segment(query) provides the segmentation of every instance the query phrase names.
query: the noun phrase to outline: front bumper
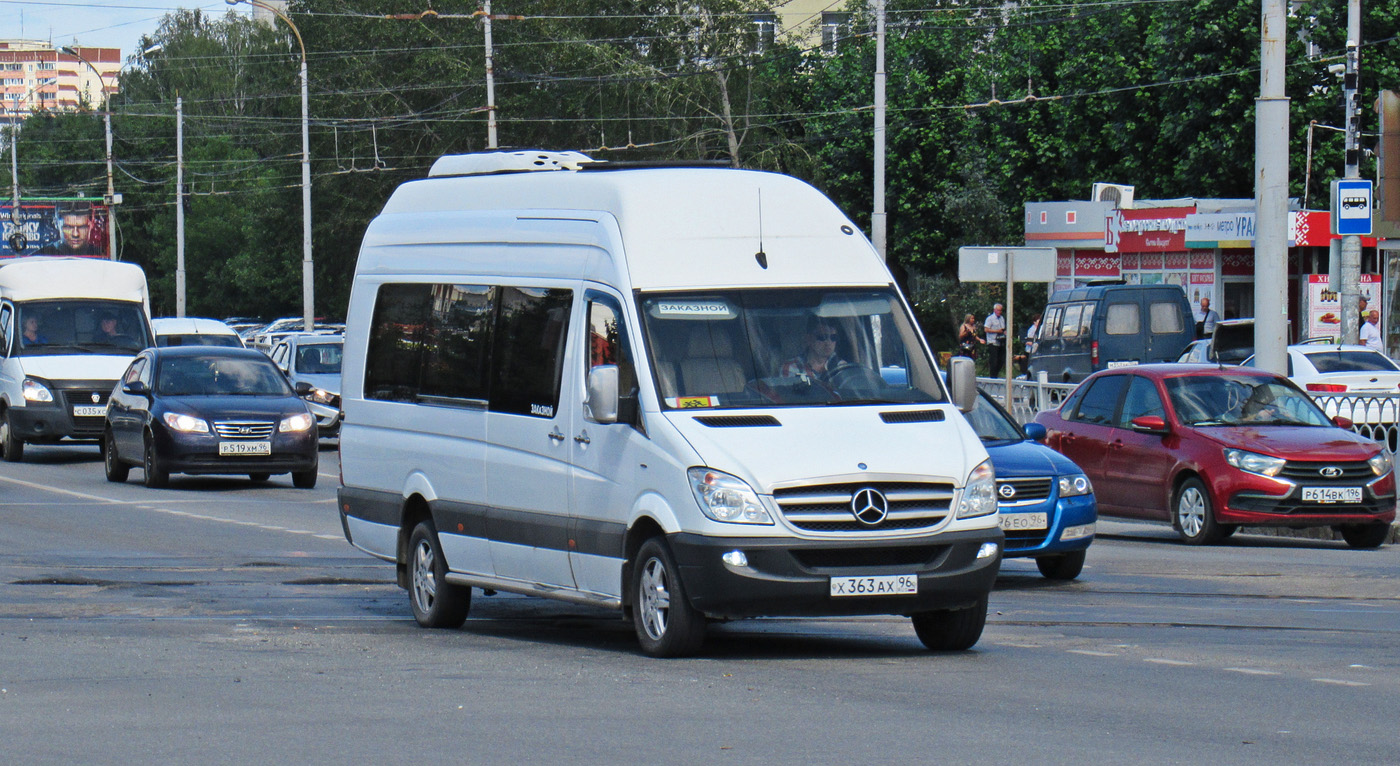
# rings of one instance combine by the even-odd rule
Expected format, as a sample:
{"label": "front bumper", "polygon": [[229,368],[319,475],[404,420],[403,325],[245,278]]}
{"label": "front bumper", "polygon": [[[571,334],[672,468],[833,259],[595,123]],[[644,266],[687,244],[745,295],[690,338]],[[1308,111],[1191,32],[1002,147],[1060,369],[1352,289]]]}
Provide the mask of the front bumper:
{"label": "front bumper", "polygon": [[320,438],[330,438],[338,436],[343,414],[340,409],[331,407],[307,400],[308,406],[311,412],[316,419]]}
{"label": "front bumper", "polygon": [[272,454],[257,456],[220,456],[218,443],[226,440],[211,434],[195,434],[175,433],[163,429],[155,432],[157,453],[164,468],[173,473],[196,474],[227,474],[304,472],[317,469],[319,457],[316,429],[299,433],[274,433],[271,438]]}
{"label": "front bumper", "polygon": [[1005,557],[1036,556],[1069,552],[1087,549],[1094,539],[1093,533],[1069,540],[1061,539],[1067,530],[1095,525],[1097,519],[1096,502],[1093,494],[1063,498],[1052,498],[1044,504],[1026,507],[1003,507],[999,509],[1002,516],[1013,516],[1018,513],[1047,512],[1048,524],[1046,529],[1032,530],[1006,529]]}
{"label": "front bumper", "polygon": [[16,435],[28,442],[53,442],[61,439],[96,440],[100,438],[105,426],[105,413],[83,416],[74,416],[74,407],[105,407],[116,381],[89,380],[85,381],[45,381],[54,396],[54,402],[26,402],[21,406],[12,403],[8,410],[11,426]]}
{"label": "front bumper", "polygon": [[[998,527],[895,540],[868,541],[775,539],[771,538],[723,538],[681,533],[668,538],[692,607],[712,617],[733,618],[764,616],[821,616],[887,614],[907,615],[932,610],[957,608],[976,603],[991,590],[999,569],[1003,534]],[[909,596],[831,597],[831,577],[913,575],[918,577],[918,593]],[[748,566],[738,567],[725,563],[720,556],[734,550],[744,551]],[[986,543],[997,543],[998,555],[977,559],[978,550]]]}

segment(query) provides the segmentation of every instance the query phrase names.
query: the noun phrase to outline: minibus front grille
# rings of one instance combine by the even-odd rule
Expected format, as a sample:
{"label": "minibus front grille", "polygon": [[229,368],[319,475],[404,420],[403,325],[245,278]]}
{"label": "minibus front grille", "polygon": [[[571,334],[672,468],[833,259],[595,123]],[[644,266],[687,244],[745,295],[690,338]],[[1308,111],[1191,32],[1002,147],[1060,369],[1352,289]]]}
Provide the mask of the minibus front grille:
{"label": "minibus front grille", "polygon": [[[779,488],[774,491],[774,498],[787,521],[795,527],[805,531],[835,533],[862,533],[916,530],[932,528],[942,524],[949,515],[955,492],[952,483],[892,482],[872,482],[817,485]],[[885,501],[884,517],[873,524],[859,518],[855,507],[856,495],[866,490],[875,490]],[[867,496],[862,499],[860,511],[866,511],[871,498]],[[872,517],[869,513],[863,513],[867,520]]]}

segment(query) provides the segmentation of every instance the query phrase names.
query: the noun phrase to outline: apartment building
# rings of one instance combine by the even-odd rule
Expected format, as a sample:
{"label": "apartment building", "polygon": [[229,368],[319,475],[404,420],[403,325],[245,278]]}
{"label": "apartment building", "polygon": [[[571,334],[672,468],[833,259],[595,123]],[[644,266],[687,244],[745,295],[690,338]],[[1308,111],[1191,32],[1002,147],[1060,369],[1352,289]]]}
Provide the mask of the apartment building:
{"label": "apartment building", "polygon": [[[78,56],[65,52],[46,41],[24,40],[0,40],[0,107],[4,123],[10,123],[37,109],[61,111],[75,110],[84,105],[97,109],[104,108],[107,98],[117,90],[117,76],[122,64],[121,49],[72,46]],[[78,57],[92,64],[90,69]]]}

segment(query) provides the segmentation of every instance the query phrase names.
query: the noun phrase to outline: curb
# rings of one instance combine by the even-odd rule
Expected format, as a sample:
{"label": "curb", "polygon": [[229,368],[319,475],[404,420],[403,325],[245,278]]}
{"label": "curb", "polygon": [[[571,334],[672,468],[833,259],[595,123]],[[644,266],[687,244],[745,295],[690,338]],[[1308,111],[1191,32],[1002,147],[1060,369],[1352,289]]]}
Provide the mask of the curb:
{"label": "curb", "polygon": [[[1239,531],[1245,534],[1303,539],[1342,541],[1342,536],[1331,527],[1312,527],[1300,529],[1294,529],[1286,527],[1260,527],[1242,526]],[[1385,542],[1389,544],[1400,542],[1400,522],[1392,523],[1390,533]]]}

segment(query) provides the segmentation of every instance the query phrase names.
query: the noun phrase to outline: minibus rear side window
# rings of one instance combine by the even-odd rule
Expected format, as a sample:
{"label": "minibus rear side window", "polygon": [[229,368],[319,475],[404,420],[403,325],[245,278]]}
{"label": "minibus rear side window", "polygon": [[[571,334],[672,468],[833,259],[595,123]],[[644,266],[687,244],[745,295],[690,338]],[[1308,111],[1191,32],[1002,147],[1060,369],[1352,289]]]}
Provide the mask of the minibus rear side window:
{"label": "minibus rear side window", "polygon": [[1078,338],[1080,334],[1080,320],[1083,304],[1072,304],[1065,307],[1060,333],[1062,337],[1067,339]]}
{"label": "minibus rear side window", "polygon": [[1151,302],[1150,307],[1150,322],[1151,332],[1155,334],[1172,334],[1184,332],[1185,326],[1179,302]]}
{"label": "minibus rear side window", "polygon": [[563,360],[573,293],[567,289],[504,287],[500,289],[499,317],[493,359],[494,374],[489,407],[490,411],[553,418],[558,404],[563,370]]}
{"label": "minibus rear side window", "polygon": [[480,407],[485,404],[494,317],[494,289],[487,286],[432,284],[388,284],[380,287],[372,320],[366,363],[365,398],[405,402],[428,401],[444,405],[469,404]]}
{"label": "minibus rear side window", "polygon": [[1105,334],[1110,335],[1137,335],[1140,331],[1141,319],[1140,305],[1136,302],[1110,304],[1107,308]]}

